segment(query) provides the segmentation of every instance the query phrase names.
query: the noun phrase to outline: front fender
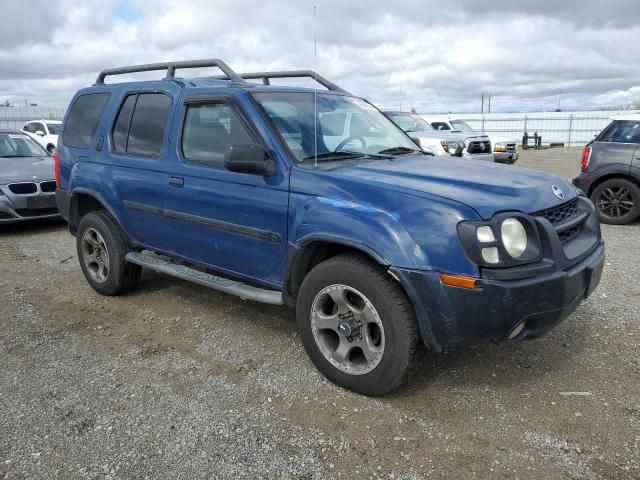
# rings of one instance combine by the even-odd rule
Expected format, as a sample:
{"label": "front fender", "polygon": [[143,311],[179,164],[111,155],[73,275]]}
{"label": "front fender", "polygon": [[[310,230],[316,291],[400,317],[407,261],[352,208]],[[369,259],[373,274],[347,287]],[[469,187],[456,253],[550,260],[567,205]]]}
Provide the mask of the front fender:
{"label": "front fender", "polygon": [[289,227],[289,238],[292,244],[298,248],[315,241],[324,241],[352,247],[367,253],[379,263],[384,265],[405,266],[413,268],[427,268],[430,264],[427,255],[402,224],[397,215],[366,203],[334,197],[314,196],[301,196],[296,199],[296,215],[292,216]]}

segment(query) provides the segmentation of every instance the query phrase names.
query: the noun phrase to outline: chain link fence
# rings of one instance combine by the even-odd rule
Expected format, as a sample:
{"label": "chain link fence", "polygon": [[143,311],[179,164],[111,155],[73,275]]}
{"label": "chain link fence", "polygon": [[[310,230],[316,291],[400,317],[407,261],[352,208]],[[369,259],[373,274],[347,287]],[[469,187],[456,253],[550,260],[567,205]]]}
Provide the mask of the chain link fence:
{"label": "chain link fence", "polygon": [[62,120],[66,111],[66,107],[58,106],[53,106],[49,107],[45,106],[30,106],[18,107],[20,106],[8,107],[0,106],[0,128],[20,129],[24,123],[30,120]]}
{"label": "chain link fence", "polygon": [[583,146],[590,141],[607,126],[614,116],[638,113],[638,111],[615,111],[551,112],[509,113],[465,114],[421,115],[428,121],[434,121],[444,118],[465,120],[475,131],[516,141],[521,144],[525,131],[531,138],[536,133],[542,137],[542,145],[561,144],[565,146]]}

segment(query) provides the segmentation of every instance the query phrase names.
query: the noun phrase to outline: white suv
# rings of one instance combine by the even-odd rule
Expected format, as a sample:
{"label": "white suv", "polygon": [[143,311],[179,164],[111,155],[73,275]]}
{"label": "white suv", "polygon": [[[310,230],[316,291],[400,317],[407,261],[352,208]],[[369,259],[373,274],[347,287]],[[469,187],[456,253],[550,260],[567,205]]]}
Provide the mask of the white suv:
{"label": "white suv", "polygon": [[[510,140],[492,135],[489,135],[492,144],[495,161],[499,163],[513,164],[518,160],[519,154],[517,146],[517,140]],[[475,132],[464,120],[436,118],[431,116],[427,116],[427,121],[436,129],[442,131],[457,131],[463,133],[473,133]]]}
{"label": "white suv", "polygon": [[50,153],[53,153],[57,145],[58,137],[61,132],[62,122],[53,120],[35,120],[27,122],[23,126],[21,130],[27,133]]}

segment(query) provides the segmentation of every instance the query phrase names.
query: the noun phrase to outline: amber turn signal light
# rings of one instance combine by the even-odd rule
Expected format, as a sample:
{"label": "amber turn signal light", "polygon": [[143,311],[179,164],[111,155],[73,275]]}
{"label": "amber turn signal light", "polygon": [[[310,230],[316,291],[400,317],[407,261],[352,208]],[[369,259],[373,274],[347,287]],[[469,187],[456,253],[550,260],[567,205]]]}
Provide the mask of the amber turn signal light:
{"label": "amber turn signal light", "polygon": [[469,289],[473,289],[476,287],[477,279],[475,278],[457,275],[444,274],[440,273],[439,276],[442,284],[452,286]]}

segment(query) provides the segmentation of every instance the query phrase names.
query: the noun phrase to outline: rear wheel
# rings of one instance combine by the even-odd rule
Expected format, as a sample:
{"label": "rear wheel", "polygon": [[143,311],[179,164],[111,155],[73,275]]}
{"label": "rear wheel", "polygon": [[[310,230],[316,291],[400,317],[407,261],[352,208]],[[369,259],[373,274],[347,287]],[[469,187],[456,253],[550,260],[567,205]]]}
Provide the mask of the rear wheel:
{"label": "rear wheel", "polygon": [[366,395],[383,395],[395,389],[404,381],[414,362],[420,339],[413,307],[398,284],[392,280],[384,269],[359,255],[347,254],[331,258],[316,266],[303,281],[297,301],[297,321],[304,347],[318,370],[330,380],[338,385]]}
{"label": "rear wheel", "polygon": [[129,242],[119,226],[107,212],[97,211],[83,216],[79,223],[76,237],[77,251],[82,271],[87,281],[93,289],[104,295],[116,295],[124,293],[134,288],[140,279],[141,267],[127,262],[124,257],[131,249]]}
{"label": "rear wheel", "polygon": [[629,223],[635,220],[640,214],[640,189],[637,185],[630,181],[625,179],[616,178],[614,179],[606,180],[595,188],[591,195],[591,199],[595,205],[601,222],[609,224],[620,225]]}

